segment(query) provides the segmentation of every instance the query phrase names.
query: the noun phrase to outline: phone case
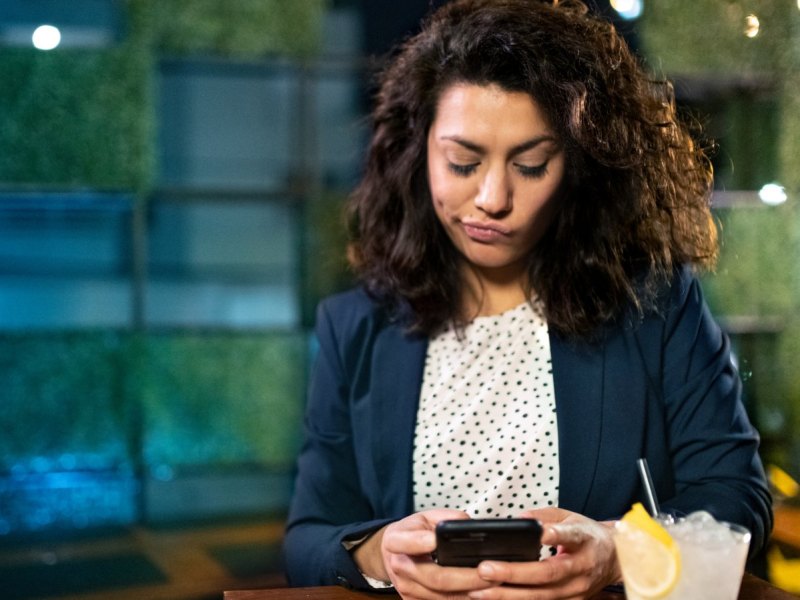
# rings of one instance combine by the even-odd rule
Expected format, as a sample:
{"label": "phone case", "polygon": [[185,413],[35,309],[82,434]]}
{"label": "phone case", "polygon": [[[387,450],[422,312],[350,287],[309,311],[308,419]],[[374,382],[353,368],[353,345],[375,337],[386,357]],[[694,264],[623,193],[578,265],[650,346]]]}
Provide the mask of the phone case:
{"label": "phone case", "polygon": [[463,566],[474,567],[483,560],[520,561],[538,561],[541,545],[541,525],[536,519],[464,519],[441,521],[436,528],[437,546],[433,559],[442,566]]}

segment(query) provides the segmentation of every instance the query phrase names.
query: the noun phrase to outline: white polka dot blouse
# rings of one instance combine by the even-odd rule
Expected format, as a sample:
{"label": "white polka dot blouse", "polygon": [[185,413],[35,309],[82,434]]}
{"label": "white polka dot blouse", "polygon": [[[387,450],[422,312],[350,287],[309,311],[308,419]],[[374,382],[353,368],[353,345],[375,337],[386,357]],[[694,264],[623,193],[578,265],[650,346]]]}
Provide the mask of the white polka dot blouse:
{"label": "white polka dot blouse", "polygon": [[559,473],[557,427],[549,340],[546,322],[539,307],[526,302],[499,315],[479,317],[467,325],[459,336],[451,327],[432,337],[428,347],[415,431],[413,461],[413,486],[415,509],[452,508],[466,511],[472,518],[513,517],[526,509],[557,506]]}

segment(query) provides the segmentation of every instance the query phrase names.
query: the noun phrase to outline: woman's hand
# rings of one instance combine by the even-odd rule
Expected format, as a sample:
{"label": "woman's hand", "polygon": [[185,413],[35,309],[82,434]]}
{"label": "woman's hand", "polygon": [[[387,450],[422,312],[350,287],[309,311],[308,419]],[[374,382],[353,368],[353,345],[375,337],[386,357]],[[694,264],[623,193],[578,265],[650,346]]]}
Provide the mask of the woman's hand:
{"label": "woman's hand", "polygon": [[377,532],[355,550],[354,557],[363,573],[373,578],[391,582],[398,593],[406,600],[444,600],[467,599],[469,593],[497,585],[480,577],[475,568],[442,567],[433,562],[431,554],[436,548],[435,527],[438,522],[445,519],[467,519],[467,514],[461,511],[443,509],[420,512],[388,525]]}
{"label": "woman's hand", "polygon": [[578,599],[586,598],[598,592],[607,585],[618,582],[621,578],[612,537],[613,532],[611,523],[601,523],[562,509],[548,508],[524,512],[521,517],[540,519],[544,527],[542,542],[558,549],[556,555],[540,562],[515,563],[492,561],[485,561],[478,566],[479,575],[496,586],[468,594],[470,598],[485,600],[523,600]]}

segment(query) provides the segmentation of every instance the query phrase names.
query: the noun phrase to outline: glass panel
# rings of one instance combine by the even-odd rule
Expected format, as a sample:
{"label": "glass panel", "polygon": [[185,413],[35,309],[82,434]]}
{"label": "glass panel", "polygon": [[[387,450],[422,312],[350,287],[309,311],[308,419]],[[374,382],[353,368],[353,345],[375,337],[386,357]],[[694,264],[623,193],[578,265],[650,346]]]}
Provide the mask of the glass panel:
{"label": "glass panel", "polygon": [[126,327],[130,325],[132,309],[132,286],[130,269],[131,219],[132,197],[127,195],[84,192],[10,193],[0,193],[0,329],[43,329],[89,327]]}
{"label": "glass panel", "polygon": [[297,270],[298,260],[298,225],[295,221],[297,209],[289,203],[225,200],[215,201],[201,200],[200,201],[155,201],[152,207],[149,226],[149,273],[146,303],[146,321],[151,326],[202,326],[239,328],[290,327],[299,322]]}
{"label": "glass panel", "polygon": [[160,84],[160,118],[161,184],[169,186],[244,188],[281,188],[287,184],[291,159],[294,77],[285,69],[243,65],[193,63],[188,61],[175,61],[162,64]]}

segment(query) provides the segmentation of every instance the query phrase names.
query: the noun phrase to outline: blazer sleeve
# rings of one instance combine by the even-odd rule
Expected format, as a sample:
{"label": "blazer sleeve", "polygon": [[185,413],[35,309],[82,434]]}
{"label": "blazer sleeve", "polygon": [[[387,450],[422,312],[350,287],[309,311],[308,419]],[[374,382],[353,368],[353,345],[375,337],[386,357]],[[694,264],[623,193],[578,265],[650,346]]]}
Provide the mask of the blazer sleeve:
{"label": "blazer sleeve", "polygon": [[344,334],[338,331],[350,316],[343,312],[341,301],[338,306],[323,302],[318,309],[316,332],[319,348],[310,379],[305,420],[305,441],[298,458],[295,488],[288,517],[284,543],[285,568],[289,584],[295,586],[342,585],[348,587],[369,588],[342,541],[349,539],[356,540],[366,537],[390,520],[378,518],[370,500],[362,490],[359,479],[358,462],[353,442],[354,433],[350,411],[350,379],[346,373],[347,345],[361,346],[357,331]]}
{"label": "blazer sleeve", "polygon": [[744,525],[752,532],[751,556],[763,549],[772,527],[771,499],[758,452],[759,436],[750,423],[741,399],[741,381],[731,356],[729,340],[712,317],[703,299],[699,282],[685,271],[673,287],[672,301],[664,322],[661,357],[662,363],[662,390],[669,449],[674,477],[675,497],[664,499],[664,507],[685,513],[704,508],[719,519]]}

